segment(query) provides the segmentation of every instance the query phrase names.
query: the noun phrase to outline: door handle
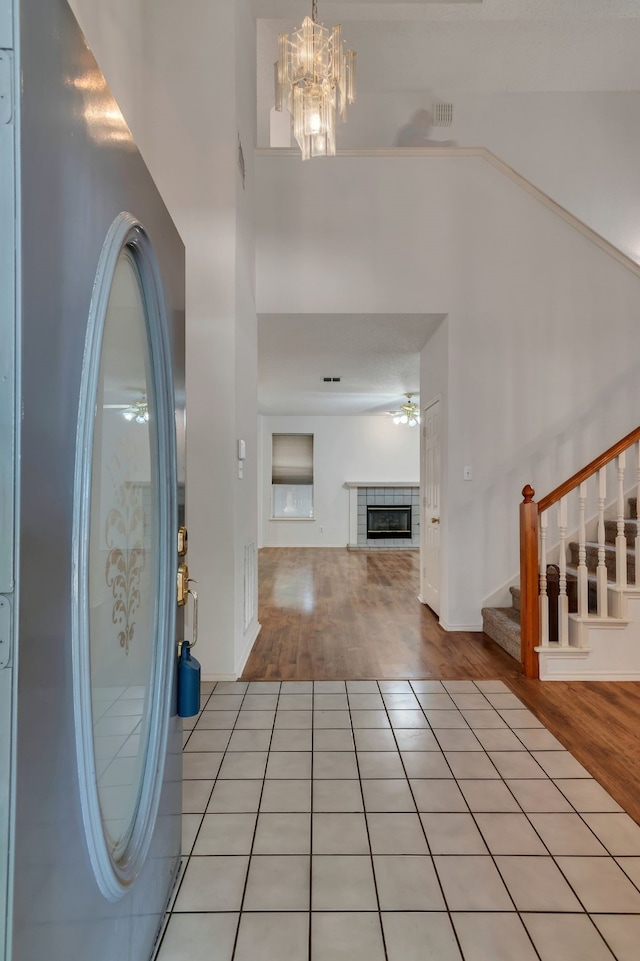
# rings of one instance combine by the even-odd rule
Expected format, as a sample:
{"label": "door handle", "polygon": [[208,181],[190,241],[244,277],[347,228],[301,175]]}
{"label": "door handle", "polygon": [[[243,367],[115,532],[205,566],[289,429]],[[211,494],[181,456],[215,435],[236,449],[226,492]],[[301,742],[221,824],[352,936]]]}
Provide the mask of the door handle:
{"label": "door handle", "polygon": [[187,643],[190,651],[194,648],[198,639],[198,595],[195,590],[188,586],[191,583],[198,583],[195,580],[187,577],[185,582],[186,588],[184,594],[185,599],[180,606],[184,606],[187,602],[190,595],[193,599],[193,613],[192,636],[191,642],[187,642],[182,640],[178,641],[178,657],[180,657],[183,644]]}
{"label": "door handle", "polygon": [[[190,649],[194,648],[198,639],[198,596],[196,591],[189,587],[188,587],[187,592],[193,599],[193,615],[192,636],[192,640],[190,644]],[[189,583],[198,583],[190,578]]]}

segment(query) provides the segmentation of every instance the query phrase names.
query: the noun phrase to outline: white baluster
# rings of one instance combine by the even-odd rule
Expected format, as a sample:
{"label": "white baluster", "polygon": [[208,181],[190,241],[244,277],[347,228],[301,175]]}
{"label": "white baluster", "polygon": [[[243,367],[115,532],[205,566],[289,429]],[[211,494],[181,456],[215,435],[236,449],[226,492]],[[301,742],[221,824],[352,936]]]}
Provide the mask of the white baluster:
{"label": "white baluster", "polygon": [[638,511],[640,507],[640,442],[636,442],[636,527],[635,550],[635,586],[640,588],[640,525],[638,522]]}
{"label": "white baluster", "polygon": [[588,575],[586,545],[586,512],[587,484],[586,481],[580,484],[579,491],[579,499],[578,572],[578,613],[580,617],[586,617],[588,613]]}
{"label": "white baluster", "polygon": [[547,588],[547,577],[546,570],[547,564],[546,551],[546,547],[548,516],[546,512],[542,512],[539,519],[540,531],[540,553],[539,592],[540,645],[544,646],[549,646],[549,614]]}
{"label": "white baluster", "polygon": [[558,504],[559,554],[559,593],[557,605],[558,633],[558,641],[560,646],[568,646],[569,642],[568,597],[567,592],[566,559],[567,515],[566,497],[562,497]]}
{"label": "white baluster", "polygon": [[598,561],[596,573],[597,595],[597,613],[599,617],[606,618],[608,613],[607,582],[607,570],[605,562],[605,533],[604,516],[606,496],[606,468],[601,468],[598,472]]}
{"label": "white baluster", "polygon": [[621,588],[627,587],[627,543],[625,533],[624,477],[626,462],[626,455],[623,451],[616,459],[617,471],[617,531],[615,544],[616,554],[616,587]]}

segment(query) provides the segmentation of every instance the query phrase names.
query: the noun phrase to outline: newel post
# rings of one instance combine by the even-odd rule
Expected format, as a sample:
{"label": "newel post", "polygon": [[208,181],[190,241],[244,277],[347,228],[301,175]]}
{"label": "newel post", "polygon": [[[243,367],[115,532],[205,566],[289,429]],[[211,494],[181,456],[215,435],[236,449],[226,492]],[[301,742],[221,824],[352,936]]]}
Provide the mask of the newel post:
{"label": "newel post", "polygon": [[520,580],[521,602],[521,660],[523,673],[528,678],[535,678],[539,677],[538,658],[535,647],[539,645],[539,600],[538,513],[538,505],[533,499],[535,491],[529,484],[522,489],[523,501],[520,505]]}

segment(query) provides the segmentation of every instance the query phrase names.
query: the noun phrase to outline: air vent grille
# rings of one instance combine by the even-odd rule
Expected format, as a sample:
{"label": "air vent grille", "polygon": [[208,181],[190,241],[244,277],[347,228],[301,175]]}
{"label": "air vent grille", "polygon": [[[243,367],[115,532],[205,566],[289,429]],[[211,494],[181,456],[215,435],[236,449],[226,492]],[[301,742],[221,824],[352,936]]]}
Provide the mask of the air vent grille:
{"label": "air vent grille", "polygon": [[432,114],[432,122],[434,127],[450,127],[453,119],[453,103],[440,102],[433,105]]}

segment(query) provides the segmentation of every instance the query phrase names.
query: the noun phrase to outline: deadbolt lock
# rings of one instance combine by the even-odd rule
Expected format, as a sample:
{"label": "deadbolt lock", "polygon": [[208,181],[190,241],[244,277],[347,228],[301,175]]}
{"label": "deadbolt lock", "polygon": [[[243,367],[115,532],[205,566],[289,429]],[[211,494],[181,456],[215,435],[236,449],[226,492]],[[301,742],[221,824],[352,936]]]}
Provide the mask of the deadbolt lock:
{"label": "deadbolt lock", "polygon": [[180,526],[178,529],[177,552],[180,557],[185,556],[188,548],[188,534],[186,526]]}
{"label": "deadbolt lock", "polygon": [[187,564],[182,562],[178,565],[177,580],[177,602],[178,606],[184,606],[187,602],[189,591],[189,572]]}

